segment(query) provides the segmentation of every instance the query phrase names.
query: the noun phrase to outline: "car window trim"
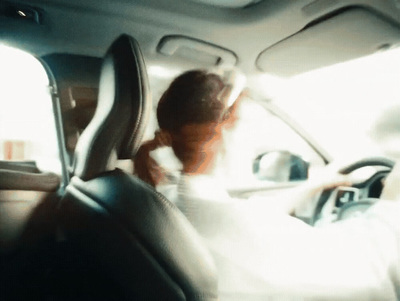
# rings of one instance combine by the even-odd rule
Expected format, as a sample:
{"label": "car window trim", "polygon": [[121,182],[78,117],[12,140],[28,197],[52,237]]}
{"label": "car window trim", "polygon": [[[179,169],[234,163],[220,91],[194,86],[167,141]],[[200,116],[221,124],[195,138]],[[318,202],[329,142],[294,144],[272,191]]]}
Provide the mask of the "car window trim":
{"label": "car window trim", "polygon": [[69,163],[67,151],[62,123],[62,116],[59,97],[58,90],[55,78],[50,68],[45,61],[38,58],[38,59],[44,68],[49,79],[49,92],[51,96],[52,102],[53,113],[55,126],[56,127],[57,141],[58,145],[62,171],[62,179],[60,187],[61,192],[64,191],[70,180],[70,175],[68,170]]}

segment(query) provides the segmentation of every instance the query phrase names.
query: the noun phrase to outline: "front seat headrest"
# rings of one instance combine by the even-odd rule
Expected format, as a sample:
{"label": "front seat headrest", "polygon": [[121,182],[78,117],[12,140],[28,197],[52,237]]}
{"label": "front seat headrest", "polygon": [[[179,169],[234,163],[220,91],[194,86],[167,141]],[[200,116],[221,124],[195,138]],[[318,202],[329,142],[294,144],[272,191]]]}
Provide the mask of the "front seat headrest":
{"label": "front seat headrest", "polygon": [[151,106],[151,102],[145,65],[141,51],[136,40],[128,35],[121,35],[109,48],[103,61],[101,69],[98,102],[94,117],[81,136],[76,149],[73,174],[84,180],[90,179],[106,170],[112,153],[116,152],[118,159],[130,159],[136,152],[140,145],[148,116]]}

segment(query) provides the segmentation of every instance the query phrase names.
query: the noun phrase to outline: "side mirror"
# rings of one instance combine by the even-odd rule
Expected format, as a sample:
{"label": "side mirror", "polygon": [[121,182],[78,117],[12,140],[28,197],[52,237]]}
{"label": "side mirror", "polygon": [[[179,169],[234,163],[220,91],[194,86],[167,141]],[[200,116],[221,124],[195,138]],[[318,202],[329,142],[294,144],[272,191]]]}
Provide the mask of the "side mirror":
{"label": "side mirror", "polygon": [[306,161],[297,155],[292,154],[287,151],[272,151],[261,154],[254,160],[253,165],[253,174],[260,180],[270,181],[277,182],[288,182],[299,181],[308,179],[309,162]]}

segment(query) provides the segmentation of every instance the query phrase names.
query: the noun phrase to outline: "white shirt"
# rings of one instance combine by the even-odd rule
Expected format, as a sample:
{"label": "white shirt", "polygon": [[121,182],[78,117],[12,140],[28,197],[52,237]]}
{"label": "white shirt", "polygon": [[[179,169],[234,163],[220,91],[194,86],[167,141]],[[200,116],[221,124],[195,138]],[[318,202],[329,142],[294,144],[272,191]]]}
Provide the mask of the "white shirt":
{"label": "white shirt", "polygon": [[250,201],[231,198],[216,179],[205,176],[192,176],[182,175],[176,195],[170,192],[168,196],[182,211],[204,239],[215,261],[219,275],[219,291],[221,300],[370,300],[400,300],[400,203],[391,201],[380,201],[369,210],[364,216],[331,224],[322,228],[314,228],[268,205],[267,201]]}

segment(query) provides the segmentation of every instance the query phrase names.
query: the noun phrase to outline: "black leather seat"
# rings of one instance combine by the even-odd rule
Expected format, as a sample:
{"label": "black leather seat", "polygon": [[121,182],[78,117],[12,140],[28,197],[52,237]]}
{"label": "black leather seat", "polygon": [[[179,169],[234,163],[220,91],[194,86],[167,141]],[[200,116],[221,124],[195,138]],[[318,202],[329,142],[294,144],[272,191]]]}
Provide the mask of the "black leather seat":
{"label": "black leather seat", "polygon": [[[139,146],[147,117],[151,108],[146,71],[143,58],[137,43],[133,38],[123,35],[116,40],[109,49],[104,59],[101,72],[98,106],[93,119],[78,141],[74,175],[61,202],[60,211],[61,228],[74,258],[67,263],[72,280],[81,277],[86,284],[91,281],[86,278],[101,276],[101,282],[92,281],[92,288],[83,289],[83,285],[74,285],[74,290],[82,290],[82,295],[75,291],[70,299],[89,298],[92,291],[93,300],[101,295],[103,299],[130,300],[217,300],[217,283],[215,269],[211,258],[198,235],[178,209],[154,189],[137,178],[114,167],[116,158],[123,159],[131,158]],[[82,265],[83,260],[90,263]]]}

